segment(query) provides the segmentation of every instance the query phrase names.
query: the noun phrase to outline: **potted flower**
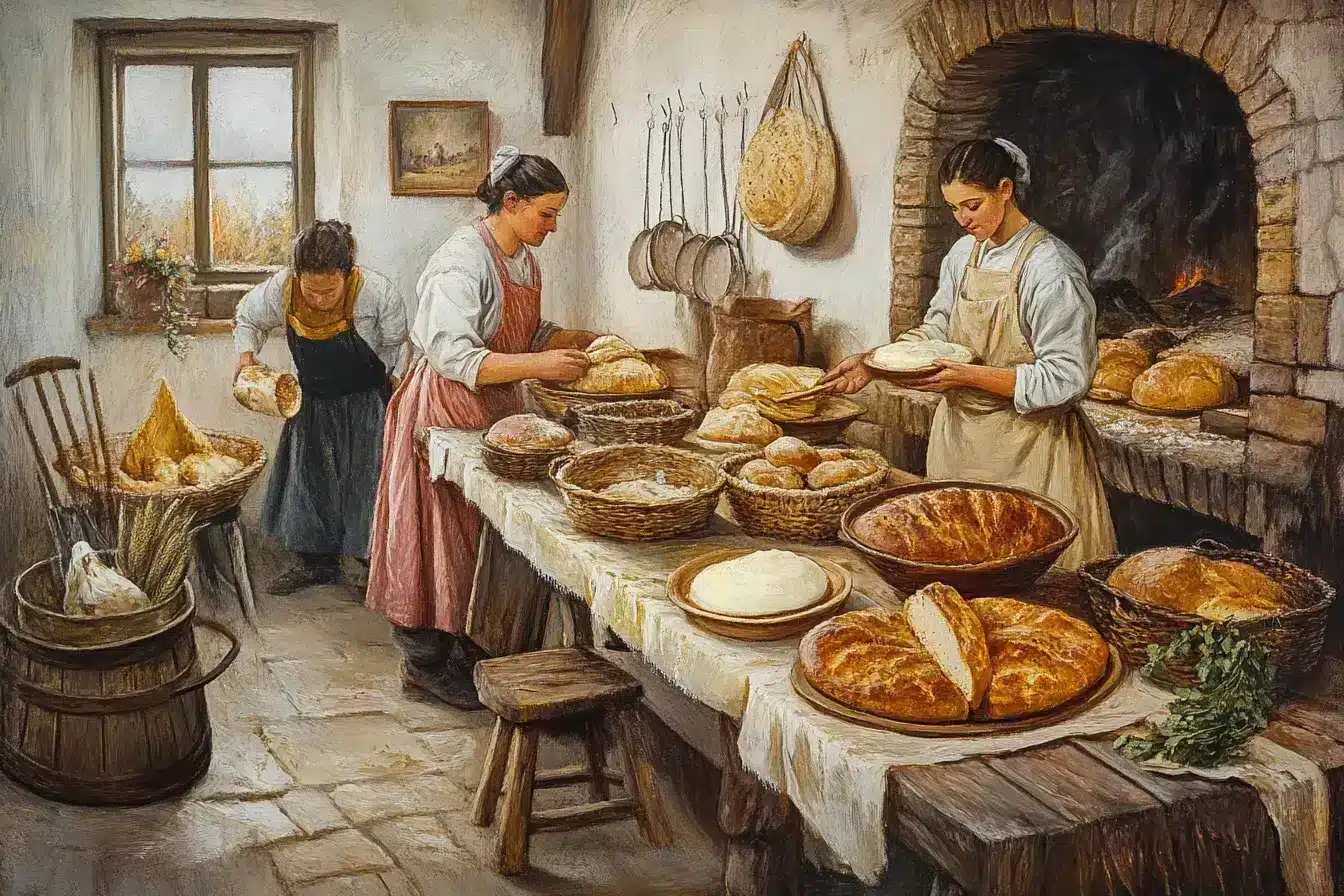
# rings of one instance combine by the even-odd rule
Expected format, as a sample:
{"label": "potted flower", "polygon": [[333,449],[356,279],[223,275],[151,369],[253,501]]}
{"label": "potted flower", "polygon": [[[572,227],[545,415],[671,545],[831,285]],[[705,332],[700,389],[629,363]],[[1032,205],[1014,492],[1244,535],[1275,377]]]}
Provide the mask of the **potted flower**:
{"label": "potted flower", "polygon": [[190,344],[186,330],[193,320],[187,303],[187,288],[192,280],[189,261],[164,231],[149,244],[136,235],[128,243],[121,262],[110,266],[117,281],[116,302],[118,313],[127,317],[158,320],[169,348],[177,356],[183,358]]}

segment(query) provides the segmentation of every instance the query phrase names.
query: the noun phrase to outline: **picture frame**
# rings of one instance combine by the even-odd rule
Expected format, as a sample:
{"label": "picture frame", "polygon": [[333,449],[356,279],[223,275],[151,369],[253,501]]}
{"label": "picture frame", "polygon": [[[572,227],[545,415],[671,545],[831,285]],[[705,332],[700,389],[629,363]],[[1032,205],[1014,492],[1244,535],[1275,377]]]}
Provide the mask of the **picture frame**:
{"label": "picture frame", "polygon": [[474,196],[477,186],[487,175],[490,157],[489,108],[486,101],[444,100],[391,100],[389,104],[388,145],[391,194],[395,196],[464,197]]}

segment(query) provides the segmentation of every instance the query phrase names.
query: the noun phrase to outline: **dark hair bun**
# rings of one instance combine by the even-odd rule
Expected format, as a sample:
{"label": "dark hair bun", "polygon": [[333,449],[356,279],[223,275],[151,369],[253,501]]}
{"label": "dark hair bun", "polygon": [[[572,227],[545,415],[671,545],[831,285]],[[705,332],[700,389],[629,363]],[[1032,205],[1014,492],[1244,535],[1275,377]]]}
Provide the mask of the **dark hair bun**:
{"label": "dark hair bun", "polygon": [[293,267],[296,272],[313,274],[339,271],[347,275],[353,270],[355,263],[355,243],[351,225],[336,219],[313,221],[295,239],[293,245]]}
{"label": "dark hair bun", "polygon": [[1014,197],[1021,202],[1026,184],[1020,182],[1017,163],[1007,149],[992,139],[976,138],[958,143],[944,156],[939,168],[939,184],[944,185],[959,182],[975,185],[991,191],[997,189],[1002,180],[1007,179],[1014,183]]}
{"label": "dark hair bun", "polygon": [[489,175],[476,188],[476,198],[486,205],[490,214],[496,214],[502,209],[504,198],[510,192],[523,199],[532,199],[546,194],[567,192],[569,187],[563,174],[553,162],[542,156],[524,154],[519,156],[516,162],[496,180],[492,180]]}

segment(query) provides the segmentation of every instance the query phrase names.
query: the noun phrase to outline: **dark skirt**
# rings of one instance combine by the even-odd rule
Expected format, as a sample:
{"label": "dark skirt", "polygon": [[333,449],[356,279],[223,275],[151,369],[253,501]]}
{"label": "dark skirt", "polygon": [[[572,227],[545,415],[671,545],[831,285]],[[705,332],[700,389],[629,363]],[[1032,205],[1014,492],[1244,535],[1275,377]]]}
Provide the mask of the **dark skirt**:
{"label": "dark skirt", "polygon": [[280,540],[290,551],[367,558],[374,502],[379,477],[386,401],[381,390],[375,389],[326,400],[305,395],[299,414],[285,423],[273,462],[261,516],[262,531]]}

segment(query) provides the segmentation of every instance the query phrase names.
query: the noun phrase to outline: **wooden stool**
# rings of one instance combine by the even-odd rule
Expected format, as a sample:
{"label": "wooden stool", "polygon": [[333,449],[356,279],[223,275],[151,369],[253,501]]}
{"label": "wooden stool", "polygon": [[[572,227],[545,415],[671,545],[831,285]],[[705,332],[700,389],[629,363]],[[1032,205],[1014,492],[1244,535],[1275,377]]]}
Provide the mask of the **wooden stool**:
{"label": "wooden stool", "polygon": [[198,548],[198,559],[209,578],[219,580],[223,563],[213,550],[208,534],[213,529],[221,529],[226,541],[229,577],[238,597],[246,621],[255,628],[258,621],[250,566],[247,558],[240,520],[240,507],[235,507],[200,522],[203,527],[199,535]]}
{"label": "wooden stool", "polygon": [[[496,839],[496,868],[503,874],[518,873],[526,867],[530,833],[548,830],[567,830],[633,816],[645,840],[658,847],[672,845],[671,831],[657,790],[643,725],[636,710],[642,688],[631,676],[587,649],[561,648],[484,660],[476,665],[474,676],[481,702],[498,716],[472,811],[472,823],[484,827],[492,823],[501,788],[505,798]],[[550,725],[577,720],[584,716],[587,763],[537,773],[536,760],[539,733]],[[533,788],[571,785],[587,781],[591,803],[532,812]],[[604,722],[613,729],[623,775],[605,768]],[[629,796],[611,798],[608,784],[622,785]]]}

